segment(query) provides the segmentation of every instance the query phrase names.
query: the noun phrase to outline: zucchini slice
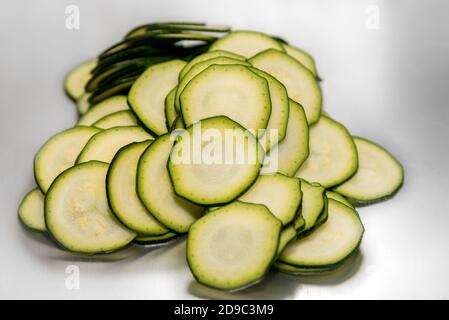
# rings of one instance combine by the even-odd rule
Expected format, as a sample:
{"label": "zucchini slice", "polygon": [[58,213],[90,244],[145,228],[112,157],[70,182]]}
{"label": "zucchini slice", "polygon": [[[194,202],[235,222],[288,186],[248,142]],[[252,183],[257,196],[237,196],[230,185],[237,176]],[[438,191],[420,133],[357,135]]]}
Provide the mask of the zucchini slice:
{"label": "zucchini slice", "polygon": [[107,177],[107,191],[110,207],[113,212],[116,216],[125,226],[143,236],[159,236],[165,234],[170,231],[166,227],[157,221],[146,209],[138,197],[136,189],[136,176],[138,163],[142,154],[152,141],[145,141],[143,142],[130,144],[122,148],[115,156],[110,166]]}
{"label": "zucchini slice", "polygon": [[119,223],[108,206],[105,183],[109,164],[97,161],[93,161],[70,168],[57,177],[48,192],[45,201],[45,218],[47,229],[51,234],[62,246],[71,251],[83,253],[99,253],[113,251],[125,246],[135,238],[136,234]]}
{"label": "zucchini slice", "polygon": [[289,243],[295,239],[297,238],[298,232],[294,226],[290,225],[282,230],[280,235],[278,249],[278,255],[284,250],[288,243]]}
{"label": "zucchini slice", "polygon": [[176,111],[175,104],[175,99],[177,87],[174,87],[168,94],[165,99],[165,112],[166,124],[168,131],[170,131],[178,116],[177,109]]}
{"label": "zucchini slice", "polygon": [[243,127],[254,131],[259,136],[263,135],[271,114],[271,103],[267,81],[261,77],[250,71],[247,67],[238,65],[212,65],[198,75],[188,83],[180,97],[181,108],[184,121],[187,127],[199,120],[205,119],[211,117],[223,115],[237,122]]}
{"label": "zucchini slice", "polygon": [[36,182],[43,193],[46,193],[51,184],[60,173],[72,166],[73,166],[79,154],[91,137],[102,131],[97,128],[82,126],[78,126],[61,132],[51,137],[41,148],[36,155],[34,161],[34,173]]}
{"label": "zucchini slice", "polygon": [[128,105],[126,96],[121,95],[117,95],[109,98],[89,108],[89,110],[78,120],[77,125],[80,126],[82,125],[87,126],[93,125],[97,121],[105,116],[115,112],[125,110],[130,110]]}
{"label": "zucchini slice", "polygon": [[320,275],[334,270],[336,268],[328,267],[303,267],[295,266],[283,263],[279,261],[277,261],[273,264],[275,268],[284,273],[292,275]]}
{"label": "zucchini slice", "polygon": [[19,217],[23,224],[29,228],[35,230],[45,232],[46,228],[44,214],[44,205],[45,195],[37,188],[35,188],[26,195],[22,201],[19,207],[18,211]]}
{"label": "zucchini slice", "polygon": [[107,129],[115,127],[124,126],[138,126],[138,121],[130,110],[123,110],[121,111],[115,112],[104,117],[94,123],[93,126],[103,129]]}
{"label": "zucchini slice", "polygon": [[353,140],[349,132],[343,125],[336,121],[325,116],[321,116],[320,121],[310,128],[310,155],[295,175],[310,182],[315,182],[320,183],[323,187],[328,188],[335,186],[343,182],[352,176],[356,171],[358,166],[357,159],[357,151]]}
{"label": "zucchini slice", "polygon": [[172,230],[178,233],[184,233],[188,231],[192,223],[200,217],[203,213],[203,209],[177,196],[173,190],[167,168],[167,162],[174,143],[174,139],[169,133],[160,137],[153,142],[142,155],[139,162],[137,173],[137,190],[140,198],[147,209],[156,219]]}
{"label": "zucchini slice", "polygon": [[282,262],[300,267],[336,267],[358,248],[364,232],[364,228],[360,219],[356,211],[341,203],[329,198],[328,205],[328,217],[327,221],[309,235],[289,243],[278,259]]}
{"label": "zucchini slice", "polygon": [[91,71],[96,67],[97,63],[97,59],[93,59],[82,63],[71,70],[69,72],[66,76],[64,80],[64,87],[65,91],[70,98],[76,101],[85,93],[85,87],[87,83],[91,77]]}
{"label": "zucchini slice", "polygon": [[181,71],[180,70],[179,76],[179,80],[181,80],[191,69],[191,68],[197,64],[207,60],[212,59],[219,57],[226,57],[231,58],[235,60],[245,61],[247,59],[246,58],[238,54],[222,50],[216,50],[214,51],[210,51],[197,56],[187,63]]}
{"label": "zucchini slice", "polygon": [[303,50],[299,48],[290,45],[284,44],[282,44],[283,47],[286,53],[294,58],[302,64],[308,69],[316,76],[317,76],[317,71],[314,59],[313,58],[310,54]]}
{"label": "zucchini slice", "polygon": [[287,124],[287,129],[285,138],[277,145],[273,146],[265,160],[265,161],[262,173],[269,173],[278,172],[288,176],[294,176],[309,155],[309,129],[303,107],[290,99],[289,102],[289,116]]}
{"label": "zucchini slice", "polygon": [[250,203],[261,204],[265,205],[272,213],[277,218],[285,225],[291,222],[295,216],[301,202],[302,195],[301,190],[301,182],[298,178],[293,178],[280,174],[275,174],[273,175],[261,175],[249,189],[243,195],[238,198],[239,201]]}
{"label": "zucchini slice", "polygon": [[339,193],[328,190],[327,189],[326,193],[325,193],[327,198],[335,200],[340,202],[350,207],[350,208],[354,208],[353,206],[345,197],[340,194]]}
{"label": "zucchini slice", "polygon": [[284,51],[282,45],[277,41],[269,36],[265,34],[260,32],[239,30],[232,32],[227,35],[216,41],[210,46],[209,51],[219,50],[223,50],[235,53],[245,57],[249,58],[255,55],[260,52],[264,51],[268,49],[274,49]]}
{"label": "zucchini slice", "polygon": [[305,225],[302,231],[306,231],[310,229],[315,226],[325,206],[325,200],[323,195],[325,190],[323,187],[318,184],[311,184],[306,181],[302,180],[301,183],[301,188],[303,196],[303,199],[301,207],[301,217],[305,220]]}
{"label": "zucchini slice", "polygon": [[253,66],[270,74],[282,83],[286,87],[289,97],[303,106],[309,125],[319,121],[322,101],[321,90],[314,74],[297,60],[285,53],[275,50],[267,50],[248,60]]}
{"label": "zucchini slice", "polygon": [[89,101],[91,94],[86,92],[76,101],[76,107],[79,115],[81,116],[85,114],[89,109],[91,105]]}
{"label": "zucchini slice", "polygon": [[245,191],[257,179],[264,155],[263,149],[253,134],[234,121],[224,116],[210,118],[197,122],[179,135],[178,140],[172,149],[168,163],[168,168],[175,192],[180,196],[200,205],[210,205],[226,203],[232,201]]}
{"label": "zucchini slice", "polygon": [[126,145],[135,142],[140,142],[154,138],[142,128],[137,126],[129,126],[127,127],[116,127],[104,130],[96,134],[90,139],[82,150],[77,159],[76,162],[78,164],[94,160],[110,163],[119,149]]}
{"label": "zucchini slice", "polygon": [[276,255],[281,227],[281,222],[273,216],[265,206],[236,201],[209,213],[194,223],[189,232],[187,242],[187,260],[192,273],[199,282],[207,286],[224,290],[235,290],[242,289],[258,282],[263,278]]}
{"label": "zucchini slice", "polygon": [[189,82],[194,78],[200,73],[212,65],[237,65],[252,66],[248,62],[235,59],[227,57],[217,57],[215,58],[209,59],[198,63],[192,67],[188,73],[184,75],[184,76],[179,82],[176,93],[175,100],[175,105],[177,110],[180,110],[180,96]]}
{"label": "zucchini slice", "polygon": [[178,238],[179,234],[172,232],[167,232],[167,233],[157,236],[152,236],[138,235],[133,241],[133,243],[135,243],[139,245],[156,245],[165,244],[170,242]]}
{"label": "zucchini slice", "polygon": [[396,160],[392,154],[382,147],[375,143],[366,139],[358,137],[354,137],[354,141],[357,148],[359,165],[356,174],[347,181],[333,189],[340,194],[347,197],[353,203],[357,205],[367,204],[387,198],[395,194],[402,184],[404,177],[404,171],[402,165]]}
{"label": "zucchini slice", "polygon": [[264,136],[261,138],[262,144],[267,152],[275,145],[282,141],[286,135],[289,113],[289,101],[287,92],[284,86],[276,79],[268,74],[256,68],[252,68],[251,70],[266,80],[268,84],[271,102],[271,113]]}
{"label": "zucchini slice", "polygon": [[161,135],[167,132],[165,113],[165,99],[169,92],[177,85],[179,72],[185,66],[186,62],[179,60],[174,60],[150,66],[134,83],[130,90],[128,98],[129,103],[134,112],[142,123],[149,129],[157,135]]}

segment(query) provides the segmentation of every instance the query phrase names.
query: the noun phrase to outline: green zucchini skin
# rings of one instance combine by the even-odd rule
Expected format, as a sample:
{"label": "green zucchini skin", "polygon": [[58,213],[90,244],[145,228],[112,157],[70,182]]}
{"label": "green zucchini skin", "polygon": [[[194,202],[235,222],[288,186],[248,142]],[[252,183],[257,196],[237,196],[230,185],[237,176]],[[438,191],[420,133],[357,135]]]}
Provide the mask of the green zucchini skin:
{"label": "green zucchini skin", "polygon": [[163,245],[171,243],[183,237],[181,235],[173,232],[169,232],[165,234],[158,236],[154,236],[150,237],[145,235],[141,236],[138,235],[133,241],[134,244],[144,246],[150,246]]}

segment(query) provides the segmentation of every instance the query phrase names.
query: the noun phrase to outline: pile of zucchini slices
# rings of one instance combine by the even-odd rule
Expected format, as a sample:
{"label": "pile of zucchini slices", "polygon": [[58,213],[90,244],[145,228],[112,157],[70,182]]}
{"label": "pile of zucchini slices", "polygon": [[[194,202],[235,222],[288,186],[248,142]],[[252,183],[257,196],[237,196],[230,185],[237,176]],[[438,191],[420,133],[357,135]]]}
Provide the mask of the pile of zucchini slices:
{"label": "pile of zucchini slices", "polygon": [[132,244],[147,245],[167,243],[186,234],[187,243],[186,256],[189,267],[198,282],[214,288],[231,291],[245,288],[260,281],[271,267],[290,274],[309,275],[332,271],[342,265],[359,247],[365,229],[354,206],[367,204],[392,196],[403,183],[403,167],[385,148],[364,138],[353,137],[342,124],[322,112],[322,97],[314,59],[308,53],[281,40],[256,31],[230,31],[229,27],[190,23],[154,23],[135,28],[121,41],[100,54],[98,58],[81,64],[69,72],[64,83],[65,92],[75,101],[80,116],[75,126],[51,137],[38,152],[34,160],[34,173],[38,187],[26,195],[19,208],[20,220],[31,229],[46,232],[68,251],[87,254],[108,253]]}

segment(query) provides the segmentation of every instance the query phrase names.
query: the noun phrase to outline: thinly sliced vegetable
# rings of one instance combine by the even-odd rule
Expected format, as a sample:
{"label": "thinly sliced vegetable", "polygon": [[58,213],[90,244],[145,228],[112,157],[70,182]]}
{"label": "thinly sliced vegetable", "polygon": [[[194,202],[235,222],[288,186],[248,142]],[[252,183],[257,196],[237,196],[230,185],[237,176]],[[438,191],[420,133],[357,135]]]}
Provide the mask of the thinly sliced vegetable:
{"label": "thinly sliced vegetable", "polygon": [[243,127],[254,131],[259,136],[263,135],[271,113],[271,104],[268,85],[266,80],[252,72],[246,66],[234,65],[212,65],[192,79],[185,88],[180,97],[181,106],[183,118],[186,126],[190,126],[197,121],[211,117],[223,115],[237,122]]}
{"label": "thinly sliced vegetable", "polygon": [[292,57],[285,53],[275,50],[265,50],[249,60],[252,65],[272,75],[286,87],[289,97],[303,106],[309,125],[319,121],[322,101],[321,91],[315,76],[311,71]]}
{"label": "thinly sliced vegetable", "polygon": [[66,77],[64,81],[64,87],[65,91],[70,98],[76,101],[85,93],[85,86],[89,80],[91,76],[91,72],[97,64],[97,59],[93,59],[82,63],[71,70],[69,72]]}
{"label": "thinly sliced vegetable", "polygon": [[303,267],[295,266],[278,261],[277,261],[273,264],[275,268],[284,273],[292,275],[302,275],[306,276],[317,275],[322,275],[323,273],[327,273],[332,271],[336,268],[334,267]]}
{"label": "thinly sliced vegetable", "polygon": [[283,47],[287,54],[291,56],[301,63],[307,68],[316,76],[317,76],[317,72],[315,62],[312,56],[303,50],[299,48],[290,45],[282,44]]}
{"label": "thinly sliced vegetable", "polygon": [[175,104],[175,99],[177,88],[178,87],[174,87],[168,94],[165,99],[165,114],[167,130],[170,131],[171,128],[175,122],[178,116],[177,109],[176,111]]}
{"label": "thinly sliced vegetable", "polygon": [[83,115],[87,112],[91,105],[89,101],[89,99],[91,95],[91,93],[84,93],[76,102],[76,107],[79,114],[80,115],[82,116]]}
{"label": "thinly sliced vegetable", "polygon": [[127,227],[140,235],[147,236],[159,236],[165,234],[170,231],[166,227],[156,220],[146,209],[138,197],[136,189],[136,178],[138,162],[142,154],[152,141],[145,141],[138,143],[133,143],[124,147],[117,153],[112,161],[108,172],[107,181],[107,191],[110,207],[119,220]]}
{"label": "thinly sliced vegetable", "polygon": [[340,202],[350,207],[350,208],[354,208],[352,204],[343,196],[340,194],[339,193],[328,190],[327,190],[325,194],[326,194],[327,198],[335,200]]}
{"label": "thinly sliced vegetable", "polygon": [[45,201],[45,217],[47,229],[60,244],[71,251],[86,253],[97,253],[113,251],[125,246],[135,238],[136,234],[126,228],[118,222],[112,213],[108,205],[105,183],[109,164],[97,161],[92,161],[70,168],[59,175],[48,191]]}
{"label": "thinly sliced vegetable", "polygon": [[325,189],[319,185],[315,184],[311,184],[306,181],[302,180],[301,183],[301,188],[303,195],[303,200],[301,206],[301,216],[305,222],[305,226],[303,231],[307,231],[315,226],[318,219],[324,208],[325,204],[325,200],[323,196]]}
{"label": "thinly sliced vegetable", "polygon": [[276,255],[282,223],[274,217],[267,208],[262,205],[250,204],[239,202],[234,202],[204,216],[192,225],[187,241],[187,260],[192,273],[199,282],[208,286],[225,290],[235,290],[244,288],[259,281],[263,278]]}
{"label": "thinly sliced vegetable", "polygon": [[396,160],[392,154],[382,147],[375,143],[366,139],[358,137],[354,137],[354,141],[357,148],[359,165],[356,173],[352,178],[335,188],[335,191],[347,197],[353,203],[357,205],[361,205],[385,199],[392,196],[399,189],[403,182],[404,176],[404,171],[402,165]]}
{"label": "thinly sliced vegetable", "polygon": [[291,222],[295,216],[301,202],[301,183],[299,179],[285,176],[281,174],[276,174],[272,175],[261,175],[255,182],[238,200],[245,202],[265,205],[273,214],[277,218],[285,225]]}
{"label": "thinly sliced vegetable", "polygon": [[[182,197],[199,204],[206,205],[212,205],[230,202],[244,192],[257,178],[263,159],[263,149],[254,136],[237,123],[226,117],[221,116],[206,119],[198,122],[179,135],[171,153],[168,166],[172,182],[176,193]],[[198,146],[202,147],[198,151]]]}
{"label": "thinly sliced vegetable", "polygon": [[85,126],[93,125],[97,121],[105,116],[115,112],[125,110],[129,110],[127,101],[127,97],[122,95],[118,95],[109,98],[89,108],[89,110],[81,117],[77,123],[78,126],[84,125]]}
{"label": "thinly sliced vegetable", "polygon": [[170,242],[171,242],[179,237],[179,234],[173,232],[169,232],[167,233],[162,235],[156,236],[147,236],[139,235],[132,241],[135,243],[141,245],[157,245],[166,244]]}
{"label": "thinly sliced vegetable", "polygon": [[138,121],[130,110],[123,110],[108,115],[95,122],[93,125],[98,128],[105,129],[122,126],[138,126]]}
{"label": "thinly sliced vegetable", "polygon": [[184,67],[186,63],[180,60],[173,60],[171,61],[151,66],[137,79],[130,90],[128,99],[131,107],[141,122],[148,128],[157,135],[161,135],[167,132],[165,113],[165,99],[167,95],[177,84],[179,71]]}
{"label": "thinly sliced vegetable", "polygon": [[51,137],[41,148],[36,155],[34,162],[34,174],[37,183],[42,192],[46,193],[51,184],[60,173],[72,166],[73,166],[79,154],[91,137],[100,132],[101,130],[97,128],[82,126],[78,126],[59,133]]}
{"label": "thinly sliced vegetable", "polygon": [[18,211],[19,217],[23,224],[29,228],[34,230],[41,231],[46,231],[46,228],[44,216],[44,201],[45,197],[43,193],[37,188],[31,191],[25,196],[20,205]]}
{"label": "thinly sliced vegetable", "polygon": [[281,254],[279,258],[281,262],[301,267],[337,267],[352,253],[357,249],[363,236],[364,228],[356,211],[337,201],[330,199],[328,203],[329,204],[328,217],[327,221],[308,236],[294,241],[289,244]]}
{"label": "thinly sliced vegetable", "polygon": [[286,135],[283,141],[273,147],[270,151],[264,162],[263,173],[271,173],[278,172],[288,176],[294,176],[309,155],[309,129],[303,108],[298,104],[292,100],[289,100],[289,117],[288,119]]}
{"label": "thinly sliced vegetable", "polygon": [[214,51],[210,51],[197,56],[186,64],[179,74],[179,80],[181,80],[191,69],[191,68],[197,64],[207,60],[212,59],[219,57],[226,57],[231,58],[235,60],[240,60],[245,62],[246,58],[238,54],[222,50],[216,50]]}
{"label": "thinly sliced vegetable", "polygon": [[340,184],[352,176],[357,170],[358,165],[357,160],[357,151],[351,135],[343,125],[336,121],[325,116],[321,116],[320,121],[310,128],[310,154],[308,158],[297,172],[296,176],[304,179],[310,182],[319,182],[323,187],[328,188]]}
{"label": "thinly sliced vegetable", "polygon": [[255,55],[260,52],[264,51],[268,49],[274,49],[284,51],[283,47],[280,43],[264,33],[252,31],[234,31],[216,41],[210,46],[209,51],[220,50],[230,51],[231,52],[236,53],[247,58],[249,58]]}
{"label": "thinly sliced vegetable", "polygon": [[129,126],[127,127],[116,127],[101,131],[92,137],[85,146],[79,155],[76,161],[77,164],[94,160],[110,163],[119,149],[128,144],[135,142],[139,142],[151,139],[153,139],[153,137],[143,129],[137,126]]}
{"label": "thinly sliced vegetable", "polygon": [[169,134],[160,137],[144,152],[140,159],[137,172],[137,188],[139,196],[145,206],[156,219],[172,230],[179,233],[184,233],[188,231],[192,223],[200,217],[203,213],[202,208],[191,203],[175,194],[167,168],[167,163],[175,139]]}

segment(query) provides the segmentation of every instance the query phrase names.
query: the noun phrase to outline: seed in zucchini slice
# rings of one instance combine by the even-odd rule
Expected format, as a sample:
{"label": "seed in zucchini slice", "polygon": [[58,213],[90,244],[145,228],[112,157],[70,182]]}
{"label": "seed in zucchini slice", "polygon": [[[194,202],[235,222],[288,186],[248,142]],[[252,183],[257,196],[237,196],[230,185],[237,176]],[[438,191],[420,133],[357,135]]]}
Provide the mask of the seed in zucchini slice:
{"label": "seed in zucchini slice", "polygon": [[273,216],[267,208],[262,205],[243,203],[237,201],[209,213],[193,224],[188,235],[187,244],[187,260],[192,273],[199,282],[208,286],[225,290],[235,290],[244,288],[259,281],[263,278],[277,253],[281,226],[281,222]]}

